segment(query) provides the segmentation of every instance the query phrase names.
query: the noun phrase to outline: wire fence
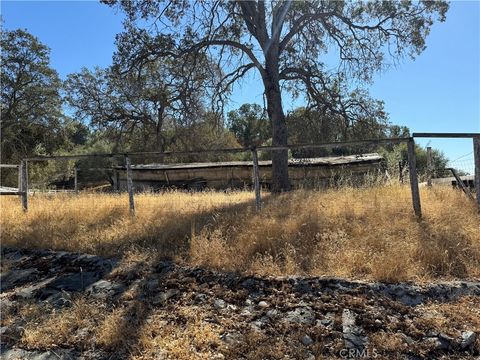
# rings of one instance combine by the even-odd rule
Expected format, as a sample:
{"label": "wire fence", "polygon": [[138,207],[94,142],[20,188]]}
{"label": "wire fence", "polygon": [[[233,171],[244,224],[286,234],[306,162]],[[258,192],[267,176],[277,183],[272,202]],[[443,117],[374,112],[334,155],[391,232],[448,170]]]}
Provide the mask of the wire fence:
{"label": "wire fence", "polygon": [[[277,152],[288,152],[288,176],[292,188],[311,191],[331,189],[338,190],[352,198],[362,197],[362,201],[349,203],[348,197],[341,197],[347,206],[351,206],[353,211],[370,210],[383,211],[388,208],[411,212],[412,204],[416,216],[421,217],[421,209],[419,183],[425,182],[429,185],[440,178],[459,182],[456,176],[473,178],[465,184],[471,188],[471,197],[477,192],[476,201],[480,204],[478,193],[478,176],[473,180],[476,170],[478,175],[478,146],[470,153],[448,162],[445,166],[437,167],[430,159],[424,167],[416,158],[413,138],[367,140],[321,144],[301,144],[282,147],[267,147],[176,152],[150,152],[123,154],[101,154],[36,157],[23,160],[17,168],[18,187],[1,188],[2,192],[9,191],[21,196],[23,209],[28,210],[29,197],[47,193],[56,197],[60,191],[72,195],[83,193],[83,202],[77,201],[77,206],[85,209],[94,208],[99,201],[104,201],[103,206],[107,203],[114,209],[125,207],[125,193],[128,193],[128,206],[132,214],[141,211],[151,211],[166,204],[166,197],[181,198],[187,202],[195,194],[197,202],[217,201],[219,207],[230,201],[222,196],[229,193],[232,202],[253,204],[258,212],[271,196],[270,191],[273,183],[272,156]],[[479,134],[460,134],[474,139],[474,143],[479,144]],[[406,145],[408,155],[406,160],[397,148]],[[393,190],[392,185],[404,183],[403,190]],[[94,194],[110,194],[111,201]],[[161,201],[155,195],[164,196]],[[453,168],[457,175],[449,172]]]}

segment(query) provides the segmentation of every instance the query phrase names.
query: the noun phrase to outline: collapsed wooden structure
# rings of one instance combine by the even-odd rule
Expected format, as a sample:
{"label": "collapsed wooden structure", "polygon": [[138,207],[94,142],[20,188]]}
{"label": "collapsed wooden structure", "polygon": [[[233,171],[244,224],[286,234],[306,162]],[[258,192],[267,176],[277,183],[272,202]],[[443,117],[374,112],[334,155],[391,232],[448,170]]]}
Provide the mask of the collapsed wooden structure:
{"label": "collapsed wooden structure", "polygon": [[[200,190],[206,188],[219,189],[252,187],[253,183],[252,170],[254,165],[254,161],[232,161],[228,162],[216,162],[131,165],[132,179],[135,191],[157,190],[162,188],[169,187]],[[331,182],[344,176],[354,181],[361,181],[367,173],[377,172],[382,170],[383,157],[376,153],[355,155],[309,158],[294,158],[289,160],[289,177],[291,184],[294,188],[318,186],[328,186]],[[272,162],[268,160],[258,161],[259,181],[262,187],[269,188],[272,181]],[[123,191],[127,190],[127,170],[126,166],[115,167],[114,181],[116,190]]]}

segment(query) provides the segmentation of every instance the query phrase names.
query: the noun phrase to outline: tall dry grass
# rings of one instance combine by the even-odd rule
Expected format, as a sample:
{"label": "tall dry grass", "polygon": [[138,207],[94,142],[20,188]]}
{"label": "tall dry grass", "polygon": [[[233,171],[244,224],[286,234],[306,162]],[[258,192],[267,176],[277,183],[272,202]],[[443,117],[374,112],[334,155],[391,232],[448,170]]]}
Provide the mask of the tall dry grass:
{"label": "tall dry grass", "polygon": [[0,199],[1,210],[0,229],[2,245],[9,246],[46,248],[85,252],[103,255],[122,255],[134,249],[152,256],[169,257],[184,263],[225,270],[268,275],[323,275],[391,281],[416,280],[428,280],[436,278],[480,278],[480,217],[474,204],[459,192],[449,188],[421,189],[423,220],[419,221],[413,216],[409,188],[398,184],[371,187],[330,189],[320,192],[301,190],[277,196],[264,195],[264,209],[257,214],[253,206],[253,194],[249,192],[206,192],[202,193],[170,192],[159,194],[143,194],[136,196],[136,217],[129,216],[127,195],[92,194],[40,196],[31,196],[29,213],[23,213],[18,198],[4,197]]}

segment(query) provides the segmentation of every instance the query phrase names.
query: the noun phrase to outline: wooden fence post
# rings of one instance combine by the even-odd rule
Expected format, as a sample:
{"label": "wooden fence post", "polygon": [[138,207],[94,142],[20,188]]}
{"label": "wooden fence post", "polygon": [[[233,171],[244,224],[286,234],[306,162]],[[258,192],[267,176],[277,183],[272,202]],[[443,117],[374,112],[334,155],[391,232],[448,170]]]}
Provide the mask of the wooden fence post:
{"label": "wooden fence post", "polygon": [[402,161],[400,161],[398,162],[399,174],[399,180],[402,185],[404,183],[403,172],[403,168]]}
{"label": "wooden fence post", "polygon": [[22,160],[21,169],[21,189],[22,195],[21,193],[22,199],[22,207],[25,212],[28,211],[28,164],[27,160]]}
{"label": "wooden fence post", "polygon": [[[20,193],[22,190],[22,183],[23,165],[23,161],[21,161],[19,166],[18,169],[18,180],[17,184],[18,192]],[[21,194],[19,195],[20,199],[22,199],[22,195]]]}
{"label": "wooden fence post", "polygon": [[113,172],[113,190],[114,192],[118,192],[119,190],[119,179],[118,170],[114,169]]}
{"label": "wooden fence post", "polygon": [[418,218],[421,218],[421,206],[419,189],[418,182],[416,166],[415,144],[414,140],[411,136],[408,142],[408,156],[409,174],[411,190],[413,206],[415,214]]}
{"label": "wooden fence post", "polygon": [[78,169],[76,166],[74,169],[74,190],[77,195],[78,193]]}
{"label": "wooden fence post", "polygon": [[476,195],[476,200],[479,211],[480,209],[480,136],[478,136],[473,138],[474,154],[474,158],[475,170],[474,169],[475,176],[474,176]]}
{"label": "wooden fence post", "polygon": [[427,147],[427,186],[431,187],[432,186],[433,168],[432,147]]}
{"label": "wooden fence post", "polygon": [[131,162],[130,158],[126,155],[125,156],[125,160],[127,179],[127,189],[129,196],[129,202],[130,214],[135,215],[134,191],[133,186],[132,171],[131,166]]}
{"label": "wooden fence post", "polygon": [[252,148],[253,166],[253,180],[255,192],[255,198],[256,210],[259,211],[261,210],[261,201],[260,186],[259,173],[258,154],[256,148],[254,148],[253,150]]}

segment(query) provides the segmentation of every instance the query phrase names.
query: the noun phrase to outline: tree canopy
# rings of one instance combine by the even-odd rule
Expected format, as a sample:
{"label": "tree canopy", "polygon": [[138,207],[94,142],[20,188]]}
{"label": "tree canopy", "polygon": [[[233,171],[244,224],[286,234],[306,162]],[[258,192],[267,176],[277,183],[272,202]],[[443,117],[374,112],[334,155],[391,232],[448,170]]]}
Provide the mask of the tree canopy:
{"label": "tree canopy", "polygon": [[61,106],[62,102],[60,94],[61,82],[55,70],[50,67],[49,49],[34,36],[23,30],[7,31],[1,32],[1,82],[2,86],[1,99],[1,132],[2,136],[1,149],[1,162],[13,162],[17,163],[23,158],[33,153],[35,149],[49,153],[65,141],[64,124],[64,118]]}
{"label": "tree canopy", "polygon": [[[107,4],[120,7],[127,14],[126,31],[119,37],[121,50],[127,53],[131,63],[147,63],[153,59],[164,58],[180,59],[193,55],[215,54],[218,66],[225,71],[217,88],[218,97],[227,88],[255,69],[261,77],[267,106],[267,112],[272,125],[272,144],[279,146],[286,145],[288,140],[286,120],[282,104],[282,92],[289,91],[295,96],[304,95],[309,106],[313,106],[326,114],[336,114],[352,121],[370,114],[372,110],[364,89],[352,89],[353,81],[361,82],[370,81],[374,73],[387,67],[406,56],[414,57],[426,48],[425,40],[434,21],[443,21],[449,4],[442,1],[406,1],[396,2],[374,1],[365,2],[321,1],[296,2],[292,1],[213,1],[201,2],[158,0],[103,0]],[[287,151],[277,151],[272,155],[273,191],[289,190]],[[334,53],[340,64],[331,72],[325,56]],[[144,26],[145,20],[154,26]]]}
{"label": "tree canopy", "polygon": [[235,136],[238,142],[244,147],[252,147],[261,145],[271,137],[271,126],[263,108],[257,104],[243,104],[236,110],[228,111],[227,118],[228,128]]}

